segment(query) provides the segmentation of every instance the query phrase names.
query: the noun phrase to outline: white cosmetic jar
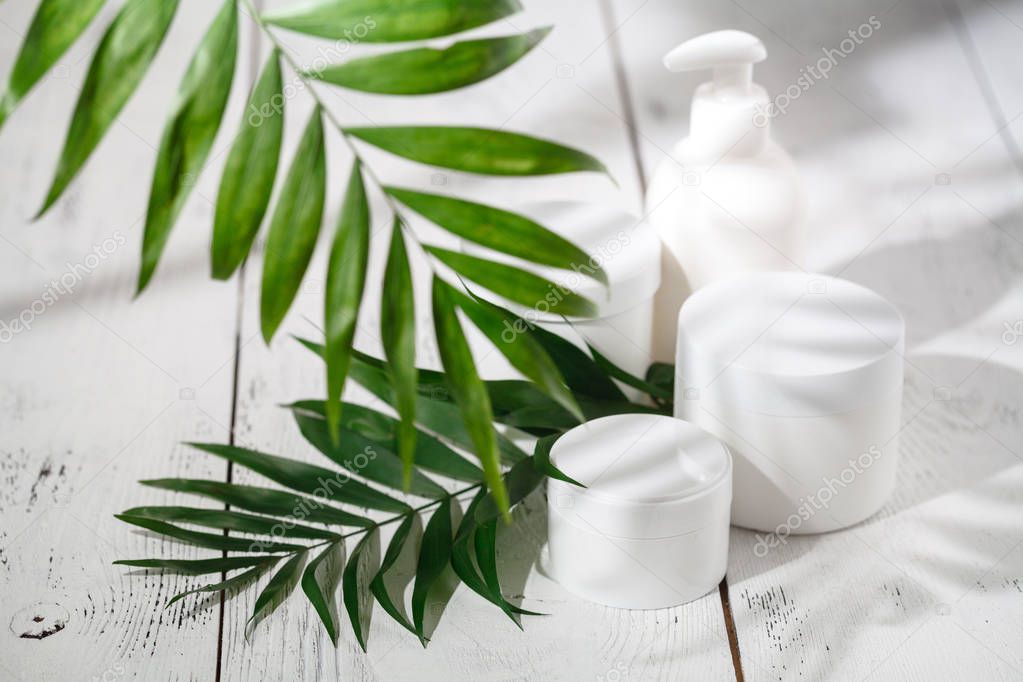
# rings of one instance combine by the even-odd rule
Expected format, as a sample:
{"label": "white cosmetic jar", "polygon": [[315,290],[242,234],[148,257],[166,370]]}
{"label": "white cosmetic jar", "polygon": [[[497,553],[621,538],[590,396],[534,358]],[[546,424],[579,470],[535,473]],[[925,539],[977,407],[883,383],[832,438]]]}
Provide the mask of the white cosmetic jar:
{"label": "white cosmetic jar", "polygon": [[726,446],[694,425],[662,415],[626,414],[600,418],[574,428],[558,439],[551,451],[551,463],[586,488],[553,478],[548,479],[548,573],[569,591],[588,600],[613,607],[631,609],[665,608],[694,600],[715,589],[726,573],[733,462]]}
{"label": "white cosmetic jar", "polygon": [[879,294],[859,285],[829,276],[792,272],[766,272],[735,276],[700,289],[681,306],[678,323],[675,416],[696,423],[728,444],[735,458],[732,521],[735,525],[781,535],[824,532],[850,526],[874,514],[885,502],[895,485],[902,396],[905,323],[896,308]]}
{"label": "white cosmetic jar", "polygon": [[[644,221],[616,208],[592,203],[557,201],[526,204],[517,212],[573,243],[590,256],[590,262],[573,264],[573,270],[531,265],[463,240],[462,249],[467,253],[530,270],[555,284],[585,297],[597,306],[597,315],[592,318],[566,318],[551,311],[550,301],[542,300],[530,308],[488,295],[520,316],[568,339],[579,336],[615,364],[636,376],[643,377],[650,363],[653,320],[653,297],[660,284],[660,241],[653,229]],[[603,267],[608,279],[607,286],[587,275],[595,266]],[[639,394],[630,389],[625,392],[635,397]],[[559,293],[555,290],[550,293],[555,298]]]}

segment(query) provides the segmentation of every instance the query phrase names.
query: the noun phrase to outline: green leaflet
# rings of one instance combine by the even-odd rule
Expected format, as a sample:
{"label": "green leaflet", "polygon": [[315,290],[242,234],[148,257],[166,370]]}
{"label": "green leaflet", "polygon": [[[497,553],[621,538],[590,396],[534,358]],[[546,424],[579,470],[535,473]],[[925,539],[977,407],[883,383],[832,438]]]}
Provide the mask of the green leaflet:
{"label": "green leaflet", "polygon": [[358,527],[370,527],[374,523],[368,518],[326,505],[314,498],[300,496],[277,490],[208,480],[171,478],[139,481],[145,486],[205,496],[248,511],[282,517],[299,517],[309,522]]}
{"label": "green leaflet", "polygon": [[648,369],[645,376],[645,381],[657,388],[662,392],[658,394],[667,396],[663,398],[654,397],[655,401],[670,412],[673,408],[674,396],[675,366],[667,363],[654,363]]}
{"label": "green leaflet", "polygon": [[308,553],[304,551],[295,554],[273,575],[256,600],[252,615],[246,625],[256,623],[274,611],[290,594],[298,583]]}
{"label": "green leaflet", "polygon": [[342,546],[338,544],[330,544],[307,565],[301,579],[301,587],[326,628],[331,641],[336,644],[338,637],[338,629],[332,606],[333,596],[337,586],[333,576],[328,575],[324,576],[326,581],[322,586],[316,574],[318,567]]}
{"label": "green leaflet", "polygon": [[516,614],[539,616],[544,614],[522,609],[507,601],[502,594],[497,566],[496,549],[497,522],[496,518],[478,526],[473,537],[476,560],[487,588],[493,595],[507,606],[508,610]]}
{"label": "green leaflet", "polygon": [[452,539],[451,498],[447,497],[438,506],[424,529],[416,573],[411,604],[414,628],[425,648],[426,642],[424,631],[424,618],[426,604],[430,588],[435,584],[447,566],[451,556]]}
{"label": "green leaflet", "polygon": [[268,344],[285,316],[298,290],[315,247],[323,213],[326,187],[326,166],[321,111],[318,106],[312,114],[297,148],[280,194],[271,220],[264,259],[260,307],[262,335]]}
{"label": "green leaflet", "polygon": [[490,0],[484,3],[477,0],[309,0],[293,3],[263,14],[261,18],[268,23],[299,32],[321,37],[352,42],[401,42],[450,35],[492,22],[520,11],[521,7],[517,0]]}
{"label": "green leaflet", "polygon": [[203,586],[185,591],[174,596],[165,606],[166,608],[187,596],[192,594],[200,593],[226,591],[240,587],[256,579],[265,571],[277,561],[278,557],[274,557],[274,561],[256,567],[218,583]]}
{"label": "green leaflet", "polygon": [[389,594],[384,579],[387,573],[400,556],[408,538],[414,518],[411,514],[404,518],[392,537],[376,574],[370,584],[370,590],[385,612],[403,627],[416,635],[416,630],[394,603]]}
{"label": "green leaflet", "polygon": [[[577,398],[589,398],[594,400],[627,403],[628,399],[621,390],[584,351],[569,341],[539,326],[530,325],[527,321],[519,319],[529,329],[529,333],[543,346],[561,372],[567,384]],[[501,310],[504,314],[516,317],[512,313],[481,298],[476,297],[480,304]]]}
{"label": "green leaflet", "polygon": [[48,70],[53,66],[89,25],[106,0],[42,0],[34,16],[8,79],[5,90],[0,98],[0,128],[22,99]]}
{"label": "green leaflet", "polygon": [[284,97],[279,54],[275,49],[268,59],[251,93],[238,131],[224,166],[216,202],[211,250],[212,277],[222,280],[229,278],[245,259],[257,234],[269,204],[279,162],[284,120]]}
{"label": "green leaflet", "polygon": [[497,569],[496,546],[497,520],[494,518],[485,523],[479,525],[474,535],[475,552],[476,560],[487,587],[494,595],[504,603],[512,613],[525,615],[546,615],[541,613],[525,610],[509,602],[504,598],[502,593]]}
{"label": "green leaflet", "polygon": [[211,559],[189,560],[160,559],[118,560],[112,564],[147,569],[160,569],[176,573],[191,575],[200,575],[225,572],[238,569],[264,565],[277,561],[279,557],[271,556],[244,556],[240,557],[224,557]]}
{"label": "green leaflet", "polygon": [[399,127],[347,127],[346,132],[372,145],[396,155],[424,164],[481,174],[505,176],[530,176],[585,171],[608,172],[602,163],[584,152],[549,141],[520,134],[484,128],[429,126],[403,126]]}
{"label": "green leaflet", "polygon": [[[434,433],[442,434],[444,438],[469,451],[474,447],[473,438],[466,429],[461,413],[457,406],[449,402],[451,393],[446,384],[435,387],[431,393],[423,394],[421,390],[417,396],[417,422]],[[396,401],[386,375],[385,365],[381,360],[356,351],[351,371],[352,378],[381,400],[393,407]],[[523,459],[528,455],[502,434],[496,435],[502,463],[513,464]],[[304,339],[297,339],[306,347],[322,358],[323,345]],[[420,378],[424,375],[424,370],[419,369]]]}
{"label": "green leaflet", "polygon": [[189,64],[162,136],[152,183],[143,237],[141,267],[137,289],[143,291],[154,273],[173,226],[192,188],[197,182],[215,138],[230,94],[237,53],[237,12],[234,0],[226,0],[220,12],[211,24]]}
{"label": "green leaflet", "polygon": [[383,278],[380,327],[382,343],[387,363],[387,374],[393,389],[400,421],[397,431],[397,450],[403,465],[403,484],[405,491],[409,489],[416,452],[417,431],[415,426],[418,374],[415,362],[415,347],[416,323],[413,284],[400,219],[395,216],[390,243],[390,248]]}
{"label": "green leaflet", "polygon": [[586,252],[547,228],[523,216],[490,206],[452,197],[432,194],[396,187],[386,187],[385,191],[399,201],[437,225],[460,237],[497,251],[521,258],[528,262],[570,270],[578,269],[606,285],[607,277],[603,268],[591,266],[591,258]]}
{"label": "green leaflet", "polygon": [[465,429],[471,437],[474,451],[482,463],[486,482],[503,513],[508,519],[508,498],[501,475],[500,462],[490,400],[485,386],[477,372],[469,346],[457,316],[456,303],[446,285],[435,276],[433,282],[433,312],[437,342],[443,365],[448,377],[450,388],[461,411]]}
{"label": "green leaflet", "polygon": [[327,386],[326,416],[331,440],[338,446],[340,437],[341,396],[350,365],[358,315],[365,283],[370,237],[370,217],[360,165],[357,160],[353,165],[328,263],[324,301],[326,382]]}
{"label": "green leaflet", "polygon": [[496,294],[528,308],[544,312],[576,317],[594,317],[597,313],[597,308],[591,301],[555,283],[520,268],[425,244],[423,249],[459,274]]}
{"label": "green leaflet", "polygon": [[576,418],[579,422],[583,421],[583,414],[563,379],[560,372],[542,346],[530,334],[525,326],[517,333],[513,318],[501,314],[494,308],[480,305],[476,300],[449,286],[451,296],[474,324],[508,360],[510,364]]}
{"label": "green leaflet", "polygon": [[160,45],[176,11],[178,0],[128,0],[109,27],[95,51],[72,118],[53,182],[37,218],[46,212],[60,196],[84,164],[143,77]]}
{"label": "green leaflet", "polygon": [[[378,441],[348,428],[343,428],[338,445],[331,440],[325,419],[295,411],[294,416],[301,432],[308,442],[330,459],[354,474],[400,491],[403,483],[403,467],[397,455]],[[429,498],[437,498],[446,494],[444,489],[418,471],[413,471],[409,489],[410,493]]]}
{"label": "green leaflet", "polygon": [[366,534],[353,550],[344,569],[342,577],[342,592],[343,602],[358,642],[365,653],[366,649],[366,642],[363,619],[361,615],[360,603],[366,592],[365,580],[361,569],[363,561],[362,557],[365,549],[373,540],[379,531],[375,528]]}
{"label": "green leaflet", "polygon": [[[414,455],[415,467],[427,471],[439,474],[452,479],[471,483],[482,481],[482,471],[474,465],[434,436],[417,430]],[[352,420],[345,425],[369,438],[371,432],[376,440],[389,449],[397,449],[397,435],[400,429],[400,422],[389,416],[361,405],[345,403],[343,414],[352,414]],[[304,400],[289,405],[292,409],[309,412],[324,417],[324,401]]]}
{"label": "green leaflet", "polygon": [[482,81],[498,73],[517,61],[535,47],[552,29],[548,27],[517,35],[456,42],[445,50],[425,47],[354,59],[318,70],[306,72],[306,75],[346,88],[379,94],[402,95],[420,95],[454,90]]}
{"label": "green leaflet", "polygon": [[494,593],[479,575],[474,558],[476,553],[474,538],[478,528],[475,511],[487,495],[487,491],[482,488],[473,499],[462,518],[457,530],[452,544],[451,565],[457,576],[472,590],[498,607],[521,629],[521,625],[515,609],[498,593]]}
{"label": "green leaflet", "polygon": [[177,506],[148,506],[134,508],[124,511],[125,515],[164,521],[172,521],[183,522],[212,528],[257,534],[298,538],[327,540],[339,537],[336,533],[296,523],[289,519],[287,525],[277,518],[257,516],[229,510],[197,508]]}
{"label": "green leaflet", "polygon": [[550,453],[554,444],[561,434],[556,434],[538,439],[534,448],[533,460],[534,466],[539,473],[545,476],[567,482],[580,487],[585,488],[586,486],[570,477],[555,466],[550,459]]}
{"label": "green leaflet", "polygon": [[641,390],[654,398],[670,400],[674,392],[634,376],[616,365],[600,353],[592,345],[586,344],[594,361],[606,375],[634,388]]}
{"label": "green leaflet", "polygon": [[399,513],[406,511],[409,507],[403,502],[378,491],[351,477],[347,472],[339,472],[288,458],[276,456],[225,444],[190,443],[191,446],[245,467],[291,489],[323,499],[328,499],[357,506]]}
{"label": "green leaflet", "polygon": [[149,518],[132,516],[125,514],[117,514],[115,518],[130,524],[200,547],[225,551],[251,552],[255,551],[266,552],[282,552],[303,549],[303,545],[263,541],[187,530],[164,522]]}
{"label": "green leaflet", "polygon": [[[535,465],[531,457],[518,463],[504,475],[505,486],[507,490],[507,503],[509,507],[516,505],[535,490],[543,481],[545,476]],[[476,512],[477,522],[484,524],[504,513],[505,506],[491,494],[481,502]]]}

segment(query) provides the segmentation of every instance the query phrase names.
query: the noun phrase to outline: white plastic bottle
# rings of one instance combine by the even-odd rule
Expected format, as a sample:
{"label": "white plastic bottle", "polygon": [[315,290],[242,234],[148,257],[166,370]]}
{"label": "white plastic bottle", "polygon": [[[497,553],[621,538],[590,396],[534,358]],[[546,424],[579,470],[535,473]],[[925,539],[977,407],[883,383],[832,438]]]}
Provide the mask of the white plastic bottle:
{"label": "white plastic bottle", "polygon": [[704,285],[736,273],[760,270],[783,270],[803,267],[802,211],[803,199],[796,171],[789,155],[770,138],[770,122],[772,111],[766,90],[752,81],[753,64],[766,59],[766,49],[759,39],[743,31],[727,30],[703,34],[679,45],[664,57],[664,66],[673,71],[712,69],[714,79],[699,86],[692,99],[689,136],[679,142],[655,172],[646,195],[646,211],[662,242],[662,282],[655,299],[654,358],[668,363],[674,360],[678,312],[687,295]]}

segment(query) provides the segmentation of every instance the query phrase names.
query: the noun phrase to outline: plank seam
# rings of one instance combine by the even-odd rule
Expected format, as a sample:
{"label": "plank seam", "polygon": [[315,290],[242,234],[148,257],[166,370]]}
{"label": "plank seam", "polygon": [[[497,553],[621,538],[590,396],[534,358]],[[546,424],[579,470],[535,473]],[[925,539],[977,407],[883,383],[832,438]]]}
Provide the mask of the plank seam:
{"label": "plank seam", "polygon": [[636,172],[642,191],[646,191],[647,183],[640,146],[632,95],[628,84],[618,35],[613,8],[610,0],[601,0],[600,4],[602,18],[606,31],[609,31],[608,43],[612,59],[613,72],[628,139],[632,154]]}
{"label": "plank seam", "polygon": [[1012,134],[1009,126],[1018,116],[1008,119],[995,90],[958,4],[953,0],[947,0],[943,3],[946,14],[962,48],[970,69],[973,74],[986,106],[997,128],[997,133],[1001,139],[1017,171],[1023,174],[1023,153]]}
{"label": "plank seam", "polygon": [[[241,341],[245,294],[246,263],[243,261],[237,272],[237,289],[235,319],[231,396],[228,441],[229,445],[236,445],[236,436],[242,342]],[[250,38],[248,76],[248,82],[254,85],[259,75],[259,59],[263,36],[254,19],[249,28]],[[222,664],[224,652],[224,640],[226,601],[226,593],[221,590],[219,599],[216,656],[214,681],[221,682],[222,677]],[[233,462],[227,461],[224,480],[229,484],[233,482]],[[253,6],[258,13],[262,10],[263,0],[254,0]],[[221,581],[227,580],[227,571],[221,573]],[[225,505],[225,510],[229,510],[231,505]],[[228,536],[226,528],[223,535]],[[227,556],[226,550],[222,555]]]}
{"label": "plank seam", "polygon": [[742,667],[737,631],[731,609],[728,583],[726,575],[722,580],[718,587],[719,594],[726,632],[728,639],[736,678],[736,682],[744,682],[744,675]]}

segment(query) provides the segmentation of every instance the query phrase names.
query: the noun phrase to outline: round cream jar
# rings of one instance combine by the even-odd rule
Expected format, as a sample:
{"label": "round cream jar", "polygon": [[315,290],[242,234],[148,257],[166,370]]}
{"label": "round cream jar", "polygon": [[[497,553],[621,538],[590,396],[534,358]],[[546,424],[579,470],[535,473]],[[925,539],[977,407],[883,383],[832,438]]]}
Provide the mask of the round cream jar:
{"label": "round cream jar", "polygon": [[904,321],[893,305],[875,292],[847,281],[822,275],[791,272],[770,272],[741,275],[702,288],[685,301],[678,318],[675,415],[699,425],[728,444],[735,458],[732,524],[781,535],[824,532],[852,525],[872,515],[884,504],[895,484],[903,379]]}
{"label": "round cream jar", "polygon": [[[539,301],[532,309],[500,299],[500,303],[527,320],[571,340],[580,337],[617,365],[636,376],[643,377],[650,363],[653,327],[653,297],[660,284],[660,240],[648,224],[628,213],[612,207],[579,202],[556,201],[527,204],[517,212],[567,239],[589,255],[590,262],[574,264],[574,271],[534,265],[525,267],[522,262],[463,240],[462,249],[468,253],[531,270],[555,284],[585,297],[597,305],[597,315],[592,318],[566,318],[552,312],[548,301]],[[608,279],[607,287],[589,276],[596,267],[603,267]],[[635,398],[640,394],[633,389],[626,389],[626,393]]]}
{"label": "round cream jar", "polygon": [[552,478],[548,480],[548,573],[567,590],[586,599],[609,606],[630,609],[658,609],[692,601],[715,589],[726,573],[732,484],[732,459],[725,445],[694,425],[661,415],[627,414],[600,418],[576,427],[558,439],[551,451],[551,463],[586,488]]}

